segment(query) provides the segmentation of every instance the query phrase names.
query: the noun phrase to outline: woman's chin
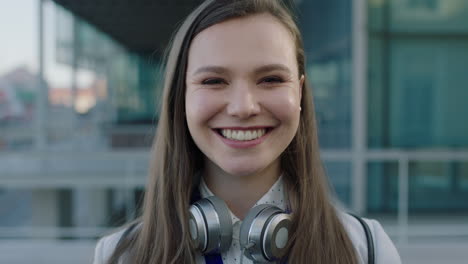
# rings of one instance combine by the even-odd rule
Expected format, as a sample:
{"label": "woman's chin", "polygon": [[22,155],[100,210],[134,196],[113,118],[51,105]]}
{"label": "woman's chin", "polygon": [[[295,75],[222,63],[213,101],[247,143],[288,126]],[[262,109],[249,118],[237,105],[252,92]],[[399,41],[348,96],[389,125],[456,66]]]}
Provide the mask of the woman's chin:
{"label": "woman's chin", "polygon": [[252,177],[256,175],[265,173],[269,174],[271,173],[276,174],[279,169],[279,159],[273,159],[265,158],[260,156],[240,157],[232,156],[234,157],[223,157],[214,161],[208,160],[210,159],[205,160],[207,166],[206,167],[210,174],[219,175],[223,175],[235,177]]}
{"label": "woman's chin", "polygon": [[251,166],[239,164],[238,165],[222,166],[221,169],[226,173],[235,177],[246,177],[253,176],[259,173],[264,170],[267,166],[259,166],[259,164],[258,164]]}

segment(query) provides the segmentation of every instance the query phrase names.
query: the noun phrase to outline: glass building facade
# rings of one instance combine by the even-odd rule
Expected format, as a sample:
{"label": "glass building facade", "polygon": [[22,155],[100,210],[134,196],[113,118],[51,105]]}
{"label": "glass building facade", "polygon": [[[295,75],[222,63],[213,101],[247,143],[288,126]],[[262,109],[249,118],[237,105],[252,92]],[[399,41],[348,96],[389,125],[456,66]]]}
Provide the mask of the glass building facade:
{"label": "glass building facade", "polygon": [[[468,124],[465,117],[468,112],[468,75],[464,64],[468,59],[468,2],[464,0],[340,0],[331,1],[304,0],[295,2],[298,21],[304,38],[309,80],[312,86],[319,128],[319,138],[327,174],[339,200],[349,209],[383,220],[392,238],[410,237],[409,222],[423,215],[430,219],[467,217],[468,213]],[[0,2],[0,31],[4,32],[0,46],[0,241],[41,239],[91,241],[119,225],[134,218],[141,201],[147,174],[149,151],[158,118],[158,106],[161,95],[161,54],[134,51],[90,21],[52,0],[7,1]],[[192,8],[181,8],[179,16],[183,17]],[[170,6],[165,1],[161,1],[160,8]],[[0,255],[0,263],[7,260]]]}
{"label": "glass building facade", "polygon": [[[468,59],[468,2],[461,0],[440,1],[434,0],[402,0],[398,1],[369,1],[368,34],[369,38],[368,97],[368,146],[372,149],[396,149],[404,151],[424,151],[429,152],[462,151],[468,147],[468,122],[464,122],[464,116],[468,111],[466,100],[468,93],[466,69],[464,65]],[[442,160],[436,158],[432,160],[411,160],[409,164],[409,209],[415,212],[447,211],[454,212],[467,212],[468,200],[466,160]],[[372,179],[368,193],[369,209],[373,211],[386,210],[395,210],[397,205],[396,195],[395,164],[382,162],[369,164],[369,175]]]}

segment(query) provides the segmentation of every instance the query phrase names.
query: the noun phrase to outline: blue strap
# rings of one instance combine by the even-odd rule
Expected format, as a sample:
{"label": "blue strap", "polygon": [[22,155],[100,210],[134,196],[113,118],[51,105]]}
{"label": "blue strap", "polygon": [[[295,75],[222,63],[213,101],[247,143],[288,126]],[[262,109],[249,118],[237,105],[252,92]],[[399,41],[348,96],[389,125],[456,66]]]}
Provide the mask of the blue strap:
{"label": "blue strap", "polygon": [[220,254],[216,254],[214,255],[206,255],[204,256],[206,264],[223,264],[222,258]]}
{"label": "blue strap", "polygon": [[[223,264],[222,259],[220,254],[215,254],[217,255],[206,255],[204,256],[206,264]],[[287,260],[283,261],[285,262],[280,262],[283,264],[287,264]]]}

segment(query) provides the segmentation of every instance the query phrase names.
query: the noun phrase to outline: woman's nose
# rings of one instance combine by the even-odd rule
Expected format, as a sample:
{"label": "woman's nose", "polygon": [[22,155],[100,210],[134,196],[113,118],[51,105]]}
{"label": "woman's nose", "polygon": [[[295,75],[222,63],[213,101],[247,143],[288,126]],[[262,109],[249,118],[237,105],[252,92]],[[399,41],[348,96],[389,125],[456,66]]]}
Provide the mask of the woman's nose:
{"label": "woman's nose", "polygon": [[232,91],[228,96],[230,97],[225,99],[228,101],[227,112],[229,115],[234,116],[241,119],[245,119],[255,115],[260,112],[260,106],[257,98],[252,90],[246,84],[241,86],[235,86],[231,87]]}

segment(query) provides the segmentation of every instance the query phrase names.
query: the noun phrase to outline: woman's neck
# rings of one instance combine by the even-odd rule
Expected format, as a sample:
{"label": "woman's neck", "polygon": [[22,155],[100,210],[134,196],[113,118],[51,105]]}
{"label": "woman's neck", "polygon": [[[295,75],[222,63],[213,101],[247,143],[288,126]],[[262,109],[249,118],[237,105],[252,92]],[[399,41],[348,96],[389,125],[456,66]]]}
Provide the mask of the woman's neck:
{"label": "woman's neck", "polygon": [[232,175],[227,173],[213,163],[206,164],[203,176],[208,187],[213,193],[215,195],[225,201],[232,213],[240,219],[243,219],[256,202],[273,186],[280,176],[281,175],[279,161],[275,161],[271,165],[264,169],[255,173],[247,175]]}

